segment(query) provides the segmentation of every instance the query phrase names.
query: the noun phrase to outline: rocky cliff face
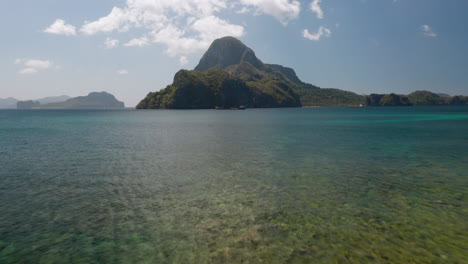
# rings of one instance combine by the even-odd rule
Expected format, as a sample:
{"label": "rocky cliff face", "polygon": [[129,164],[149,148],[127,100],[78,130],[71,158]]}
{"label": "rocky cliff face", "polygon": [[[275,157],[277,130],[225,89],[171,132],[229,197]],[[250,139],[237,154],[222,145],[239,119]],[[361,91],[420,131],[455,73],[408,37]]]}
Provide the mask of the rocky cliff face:
{"label": "rocky cliff face", "polygon": [[221,69],[245,81],[256,81],[264,79],[276,79],[296,85],[305,85],[297,76],[294,70],[280,65],[272,64],[265,64],[255,56],[255,52],[237,39],[232,37],[225,37],[214,41],[208,50],[201,59],[199,63],[195,68],[195,71],[204,72],[210,69]]}
{"label": "rocky cliff face", "polygon": [[263,69],[264,65],[256,56],[253,50],[252,50],[245,45],[239,40],[235,38],[231,37],[223,37],[225,38],[218,39],[213,42],[207,52],[204,54],[199,63],[195,68],[195,71],[203,72],[208,70],[212,68],[224,70],[230,66],[235,65],[239,65],[243,63],[248,63],[254,67],[258,69]]}

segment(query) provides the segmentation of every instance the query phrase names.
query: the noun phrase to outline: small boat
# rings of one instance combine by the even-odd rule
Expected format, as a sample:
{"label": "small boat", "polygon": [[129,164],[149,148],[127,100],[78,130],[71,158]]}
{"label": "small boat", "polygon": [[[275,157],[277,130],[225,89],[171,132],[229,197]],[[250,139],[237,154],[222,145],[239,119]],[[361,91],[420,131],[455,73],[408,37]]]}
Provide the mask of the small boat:
{"label": "small boat", "polygon": [[246,110],[246,106],[240,106],[238,107],[215,107],[216,110]]}
{"label": "small boat", "polygon": [[347,106],[349,107],[347,108],[361,108],[365,106],[362,104],[358,105]]}

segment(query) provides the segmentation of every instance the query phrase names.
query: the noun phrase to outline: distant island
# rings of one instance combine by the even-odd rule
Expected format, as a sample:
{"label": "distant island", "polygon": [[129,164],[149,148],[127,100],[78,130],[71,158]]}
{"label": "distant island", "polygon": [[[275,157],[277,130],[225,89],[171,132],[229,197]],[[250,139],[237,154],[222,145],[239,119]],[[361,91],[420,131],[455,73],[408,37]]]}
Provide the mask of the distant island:
{"label": "distant island", "polygon": [[195,109],[236,108],[242,106],[253,108],[286,107],[317,106],[346,106],[357,105],[380,106],[440,105],[468,105],[468,96],[457,96],[453,97],[441,95],[426,91],[418,91],[409,95],[383,94],[359,95],[355,93],[338,89],[322,88],[301,81],[293,69],[273,64],[266,64],[257,58],[253,50],[234,37],[224,37],[213,42],[194,70],[180,70],[175,76],[172,84],[157,92],[151,92],[137,105],[137,109]]}
{"label": "distant island", "polygon": [[12,109],[16,108],[16,105],[18,101],[17,99],[11,97],[3,99],[1,97],[0,100],[0,109]]}
{"label": "distant island", "polygon": [[[65,95],[60,96],[47,97],[39,99],[32,100],[30,100],[34,102],[38,102],[41,104],[45,104],[59,102],[63,102],[71,98],[72,97],[70,97],[66,95]],[[18,102],[21,102],[18,99],[10,97],[5,99],[0,98],[0,109],[16,109],[17,107]]]}
{"label": "distant island", "polygon": [[416,91],[408,95],[386,94],[372,94],[366,97],[366,106],[409,106],[418,105],[422,106],[445,105],[468,105],[468,96],[451,96],[443,94],[437,94],[432,92],[426,91]]}
{"label": "distant island", "polygon": [[71,98],[67,96],[55,97],[50,97],[40,100],[18,101],[17,104],[17,109],[120,109],[125,107],[124,103],[117,100],[113,95],[106,92],[93,92],[85,96]]}

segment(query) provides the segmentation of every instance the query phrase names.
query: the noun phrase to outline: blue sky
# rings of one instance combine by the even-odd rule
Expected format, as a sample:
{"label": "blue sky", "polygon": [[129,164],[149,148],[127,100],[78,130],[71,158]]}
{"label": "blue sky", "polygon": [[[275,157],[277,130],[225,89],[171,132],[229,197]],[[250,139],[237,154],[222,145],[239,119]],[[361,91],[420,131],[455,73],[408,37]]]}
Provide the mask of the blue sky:
{"label": "blue sky", "polygon": [[193,69],[212,40],[227,35],[236,36],[253,49],[263,62],[280,64],[294,68],[302,80],[326,88],[338,88],[362,94],[375,93],[407,93],[417,90],[429,90],[453,95],[462,94],[468,95],[468,16],[468,0],[272,0],[94,0],[9,0],[4,2],[0,11],[0,29],[1,35],[0,68],[2,72],[0,98],[34,99],[47,96],[62,95],[79,96],[94,91],[108,91],[132,107],[149,92],[159,90],[172,82],[173,75],[181,68]]}

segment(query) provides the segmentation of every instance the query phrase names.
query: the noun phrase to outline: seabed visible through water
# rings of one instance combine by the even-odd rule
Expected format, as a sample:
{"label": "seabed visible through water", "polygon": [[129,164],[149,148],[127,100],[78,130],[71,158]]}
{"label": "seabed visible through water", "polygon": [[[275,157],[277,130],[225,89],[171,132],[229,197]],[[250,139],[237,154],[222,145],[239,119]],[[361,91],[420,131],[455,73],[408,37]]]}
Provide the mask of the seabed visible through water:
{"label": "seabed visible through water", "polygon": [[468,236],[466,195],[468,186],[468,108],[464,107],[356,108],[266,109],[262,110],[228,111],[0,111],[0,263],[465,263],[468,258]]}

